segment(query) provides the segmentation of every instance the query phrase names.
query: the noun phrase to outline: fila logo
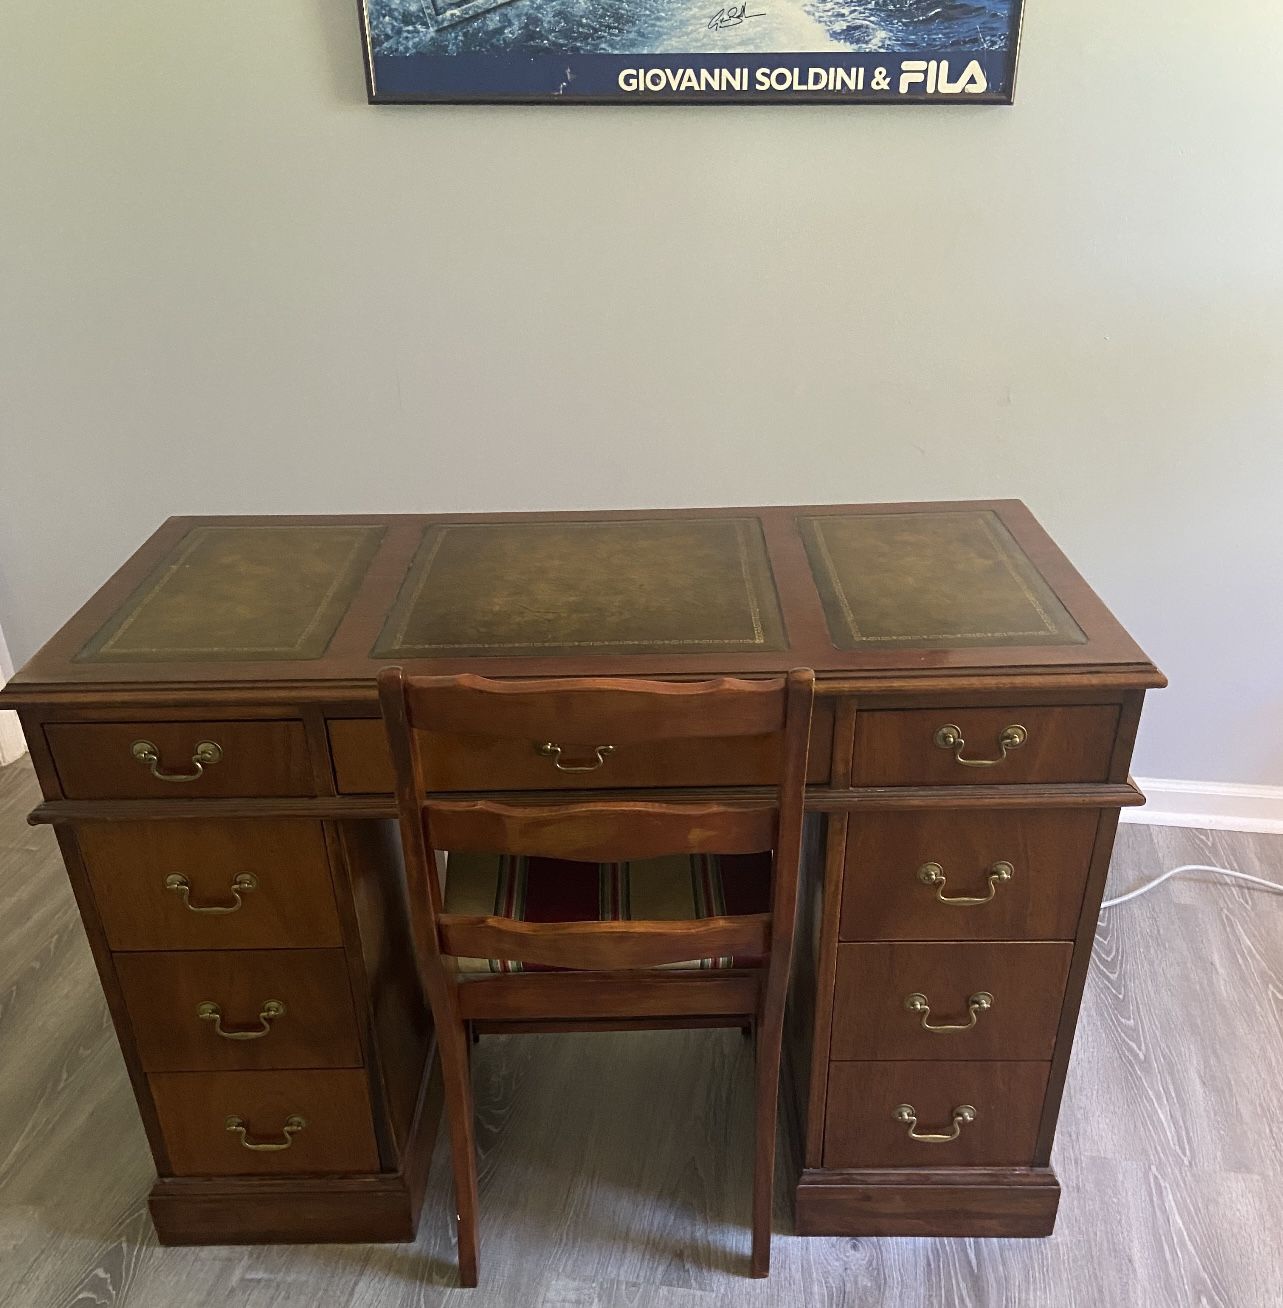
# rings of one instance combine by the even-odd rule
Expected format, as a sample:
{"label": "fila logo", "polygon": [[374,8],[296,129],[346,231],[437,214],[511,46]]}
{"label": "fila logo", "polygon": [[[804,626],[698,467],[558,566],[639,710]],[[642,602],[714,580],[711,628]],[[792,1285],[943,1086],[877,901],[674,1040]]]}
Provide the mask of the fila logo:
{"label": "fila logo", "polygon": [[987,78],[978,60],[971,60],[956,81],[950,81],[950,65],[949,60],[902,60],[899,93],[904,96],[914,85],[923,84],[927,94],[981,94],[988,90]]}

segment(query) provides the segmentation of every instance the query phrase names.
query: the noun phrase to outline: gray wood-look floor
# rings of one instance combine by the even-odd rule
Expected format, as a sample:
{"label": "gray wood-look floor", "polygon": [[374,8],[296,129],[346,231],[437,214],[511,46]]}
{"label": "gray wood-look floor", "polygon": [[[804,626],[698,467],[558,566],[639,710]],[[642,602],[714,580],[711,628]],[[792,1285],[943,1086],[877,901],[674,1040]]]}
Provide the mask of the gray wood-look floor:
{"label": "gray wood-look floor", "polygon": [[[483,1227],[481,1288],[454,1289],[447,1157],[439,1141],[419,1241],[413,1246],[160,1249],[144,1210],[152,1169],[113,1033],[51,834],[23,823],[38,794],[25,761],[0,770],[0,1303],[9,1308],[59,1308],[72,1305],[419,1308],[458,1303],[476,1308],[720,1308],[724,1305],[1077,1306],[1084,1308],[1273,1308],[1283,1295],[1283,898],[1208,877],[1178,879],[1106,915],[1099,935],[1054,1158],[1065,1190],[1057,1233],[1045,1241],[803,1239],[791,1236],[787,1182],[780,1178],[773,1275],[767,1283],[746,1280],[750,1113],[748,1045],[734,1032],[486,1038],[477,1051]],[[1110,885],[1116,892],[1176,863],[1208,861],[1283,880],[1283,838],[1123,827]]]}

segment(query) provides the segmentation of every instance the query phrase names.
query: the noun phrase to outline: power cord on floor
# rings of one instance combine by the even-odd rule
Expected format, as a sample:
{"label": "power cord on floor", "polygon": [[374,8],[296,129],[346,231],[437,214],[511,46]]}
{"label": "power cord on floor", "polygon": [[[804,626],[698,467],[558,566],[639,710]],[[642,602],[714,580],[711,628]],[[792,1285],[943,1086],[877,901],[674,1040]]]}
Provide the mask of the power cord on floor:
{"label": "power cord on floor", "polygon": [[1212,865],[1180,865],[1171,869],[1128,893],[1104,900],[1101,905],[1101,910],[1113,907],[1134,899],[1148,892],[1167,880],[1181,873],[1197,871],[1216,873],[1264,887],[1276,891],[1283,892],[1283,884],[1240,872],[1236,870]]}

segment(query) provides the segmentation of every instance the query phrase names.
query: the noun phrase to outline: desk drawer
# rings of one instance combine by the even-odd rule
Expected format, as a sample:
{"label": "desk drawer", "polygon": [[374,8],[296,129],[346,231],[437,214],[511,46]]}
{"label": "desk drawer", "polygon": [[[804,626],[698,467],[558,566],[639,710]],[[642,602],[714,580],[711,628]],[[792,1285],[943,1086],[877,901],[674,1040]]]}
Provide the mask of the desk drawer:
{"label": "desk drawer", "polygon": [[940,809],[854,813],[849,824],[839,936],[845,940],[1072,940],[1075,935],[1099,818],[1095,809],[1005,810]]}
{"label": "desk drawer", "polygon": [[[537,748],[541,742],[524,743],[474,736],[425,733],[424,766],[430,790],[480,790],[674,788],[771,784],[779,774],[778,739],[773,737],[673,740],[621,746],[591,772],[562,772]],[[342,793],[391,793],[396,783],[380,719],[331,719],[328,724],[337,789]],[[822,785],[829,777],[833,722],[831,705],[821,702],[815,706],[807,780]],[[579,749],[564,741],[566,758],[592,757],[594,741]]]}
{"label": "desk drawer", "polygon": [[117,955],[115,962],[143,1066],[148,1072],[163,1071],[354,1067],[362,1063],[344,952],[337,950],[206,951],[199,953],[142,953]]}
{"label": "desk drawer", "polygon": [[[273,1175],[375,1173],[380,1167],[364,1070],[339,1071],[181,1072],[152,1074],[149,1080],[173,1175]],[[229,1118],[245,1132],[229,1129]]]}
{"label": "desk drawer", "polygon": [[1106,782],[1120,713],[1116,705],[1057,707],[1015,705],[1006,707],[875,710],[857,714],[852,783],[857,786],[944,786],[977,784]]}
{"label": "desk drawer", "polygon": [[[828,1168],[1003,1166],[1032,1166],[1050,1065],[1043,1062],[841,1062],[830,1064],[823,1165]],[[896,1117],[901,1108],[911,1109],[917,1124]],[[974,1109],[974,1119],[966,1122],[956,1110]],[[910,1130],[921,1135],[954,1137],[947,1139],[910,1138]]]}
{"label": "desk drawer", "polygon": [[303,796],[314,793],[303,725],[297,721],[173,721],[118,723],[56,723],[43,728],[65,796],[71,799],[115,799]]}
{"label": "desk drawer", "polygon": [[839,946],[835,992],[831,1056],[835,1059],[978,1059],[1045,1060],[1052,1056],[1072,951],[1072,943],[865,943]]}
{"label": "desk drawer", "polygon": [[113,950],[174,950],[332,947],[342,944],[321,823],[303,819],[212,820],[78,823],[76,834],[108,940]]}

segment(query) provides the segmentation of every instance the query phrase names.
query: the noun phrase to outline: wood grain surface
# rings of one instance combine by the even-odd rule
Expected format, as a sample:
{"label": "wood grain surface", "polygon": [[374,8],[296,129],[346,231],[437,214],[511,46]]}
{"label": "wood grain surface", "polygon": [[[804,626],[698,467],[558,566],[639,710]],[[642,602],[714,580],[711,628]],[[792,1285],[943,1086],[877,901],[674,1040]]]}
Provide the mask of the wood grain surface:
{"label": "wood grain surface", "polygon": [[[861,713],[857,722],[853,764],[853,785],[862,786],[1016,784],[1042,782],[1105,782],[1118,720],[1118,709],[1111,705],[1064,707],[1016,705],[1005,707],[950,707],[898,710],[875,709]],[[999,742],[1005,729],[1018,725],[1028,733],[1022,744],[1006,751]],[[940,747],[935,734],[944,726],[953,726],[964,742],[951,749]]]}
{"label": "wood grain surface", "polygon": [[[344,951],[272,949],[165,952],[117,954],[113,960],[124,992],[143,1065],[148,1072],[175,1071],[358,1067],[363,1063]],[[218,1005],[218,1023],[199,1014],[206,1002]],[[263,1018],[266,1003],[278,1005],[280,1015]]]}
{"label": "wood grain surface", "polygon": [[[779,773],[778,738],[768,735],[653,740],[618,746],[600,772],[558,773],[551,759],[531,746],[552,736],[568,745],[567,758],[579,753],[592,757],[592,748],[574,740],[565,729],[523,740],[433,731],[420,735],[421,761],[429,788],[441,791],[510,789],[525,790],[565,790],[767,784]],[[332,718],[327,722],[337,788],[341,794],[389,794],[395,789],[395,777],[382,722],[371,718]],[[818,785],[828,780],[833,717],[831,704],[816,705],[807,780]]]}
{"label": "wood grain surface", "polygon": [[[1097,825],[1097,813],[1092,810],[991,809],[974,804],[958,809],[865,812],[850,824],[840,929],[842,940],[1070,940],[1075,936]],[[932,863],[945,879],[943,885],[925,884],[919,872]],[[1010,880],[991,883],[989,876],[1000,861],[1009,864]],[[940,898],[982,900],[992,891],[994,898],[982,903],[943,902]]]}
{"label": "wood grain surface", "polygon": [[[1051,1068],[1047,1062],[901,1060],[897,1061],[835,1062],[830,1071],[823,1163],[825,1168],[856,1168],[1027,1167],[1033,1163],[1043,1092]],[[913,1109],[913,1124],[895,1120],[897,1106]],[[957,1120],[958,1109],[973,1109],[970,1122]]]}
{"label": "wood grain surface", "polygon": [[[302,725],[296,721],[264,722],[228,721],[143,721],[122,723],[54,723],[44,729],[65,797],[73,799],[116,799],[302,796],[314,793]],[[194,756],[201,743],[217,745],[222,754],[216,761],[198,765]],[[156,760],[151,765],[132,755],[133,746],[140,741],[154,745]]]}
{"label": "wood grain surface", "polygon": [[[1072,949],[1070,942],[871,942],[839,945],[830,1056],[837,1060],[884,1059],[961,1060],[972,1059],[1049,1060],[1052,1055]],[[918,994],[929,1004],[927,1013],[909,1009],[907,999]],[[968,1001],[978,994],[988,1001],[973,1009]]]}
{"label": "wood grain surface", "polygon": [[[328,858],[320,823],[306,820],[210,821],[196,817],[189,821],[131,822],[86,822],[75,830],[110,945],[116,950],[227,949],[334,947],[341,943]],[[208,906],[232,907],[236,876],[247,872],[255,878],[254,889],[240,894],[241,906],[233,912],[212,914],[195,911]],[[170,874],[185,876],[189,888],[186,900],[165,885]]]}
{"label": "wood grain surface", "polygon": [[[22,1308],[122,1305],[138,1308],[439,1308],[697,1308],[907,1305],[978,1308],[1277,1308],[1283,1301],[1283,1118],[1274,1110],[1283,1064],[1283,904],[1268,894],[1194,874],[1105,915],[1088,984],[1054,1160],[1064,1189],[1056,1235],[1047,1240],[841,1239],[790,1236],[794,1143],[787,1139],[776,1194],[776,1245],[771,1279],[758,1283],[743,1279],[750,1153],[729,1143],[747,1140],[752,1109],[747,1045],[734,1030],[483,1038],[475,1054],[486,1267],[478,1291],[456,1289],[446,1141],[439,1141],[416,1245],[168,1249],[158,1247],[144,1208],[153,1168],[53,835],[22,822],[39,795],[26,762],[0,770],[0,1302]],[[1121,830],[1109,891],[1116,893],[1175,863],[1212,861],[1283,881],[1283,838],[1131,826]]]}

